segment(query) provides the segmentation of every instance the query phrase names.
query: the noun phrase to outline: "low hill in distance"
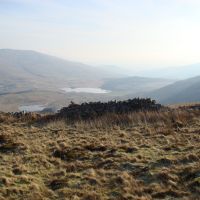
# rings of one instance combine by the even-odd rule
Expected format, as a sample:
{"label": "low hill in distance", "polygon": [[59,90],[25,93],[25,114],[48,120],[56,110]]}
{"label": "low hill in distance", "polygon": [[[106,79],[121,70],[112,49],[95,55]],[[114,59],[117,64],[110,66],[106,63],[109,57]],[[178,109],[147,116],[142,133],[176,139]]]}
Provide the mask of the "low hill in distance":
{"label": "low hill in distance", "polygon": [[58,85],[65,84],[71,80],[79,80],[81,85],[81,80],[88,80],[88,82],[94,80],[100,80],[106,77],[113,77],[118,76],[110,73],[81,63],[68,61],[55,57],[40,53],[34,51],[22,50],[0,49],[0,84],[1,86],[0,90],[0,94],[4,89],[4,92],[10,92],[18,90],[28,89],[41,88],[45,89],[57,86]]}
{"label": "low hill in distance", "polygon": [[147,92],[148,92],[161,88],[174,82],[175,82],[175,80],[163,79],[159,78],[155,78],[141,77],[134,76],[132,77],[116,78],[110,79],[104,82],[104,83],[102,86],[102,88],[108,90],[121,93],[122,94],[133,94],[137,96],[138,95],[139,96]]}
{"label": "low hill in distance", "polygon": [[[159,102],[166,104],[186,102],[193,102],[200,101],[199,90],[200,82],[198,77],[188,79],[179,81],[171,79],[140,77],[135,76],[129,77],[124,77],[124,75],[117,73],[112,74],[109,70],[97,68],[80,63],[67,61],[62,59],[33,51],[20,50],[0,49],[0,110],[8,112],[17,111],[22,107],[27,106],[43,106],[48,109],[55,110],[67,105],[72,101],[78,103],[94,101],[122,100],[137,97],[149,97],[155,99]],[[102,93],[78,92],[72,91],[77,88],[93,88],[106,90],[108,92]],[[198,65],[194,65],[191,71],[198,72]],[[68,88],[70,92],[62,90],[64,88]]]}
{"label": "low hill in distance", "polygon": [[119,77],[120,75],[104,70],[80,63],[76,62],[66,61],[66,60],[33,51],[22,50],[0,49],[0,111],[18,111],[19,106],[28,105],[35,105],[40,104],[56,108],[64,106],[72,100],[78,101],[83,100],[95,100],[101,96],[99,95],[91,94],[89,98],[87,94],[70,93],[66,94],[61,90],[62,88],[91,87],[99,88],[102,83],[104,78],[113,77]]}
{"label": "low hill in distance", "polygon": [[162,103],[167,104],[181,103],[194,102],[199,102],[200,100],[200,76],[198,76],[193,78],[192,78],[176,82],[172,84],[159,89],[154,91],[150,93],[148,93],[148,96],[157,100]]}
{"label": "low hill in distance", "polygon": [[[79,103],[86,101],[95,101],[99,100],[104,101],[115,99],[131,93],[137,94],[139,96],[145,93],[167,85],[174,82],[170,80],[136,77],[119,78],[123,76],[123,75],[109,71],[109,70],[92,67],[81,63],[68,61],[55,57],[33,51],[22,50],[0,49],[0,111],[18,111],[20,107],[41,105],[51,109],[56,110],[68,104],[72,101]],[[80,93],[71,92],[65,93],[61,88],[100,88],[110,91],[105,94],[95,94],[79,92]]]}
{"label": "low hill in distance", "polygon": [[[117,76],[110,74],[104,70],[97,69],[88,65],[82,63],[69,61],[59,58],[45,54],[34,51],[28,50],[22,50],[0,49],[0,65],[1,75],[16,77],[22,78],[34,76],[37,77],[63,78],[67,76],[80,79],[83,77],[90,79],[94,77],[97,78]],[[21,73],[15,73],[19,71]]]}
{"label": "low hill in distance", "polygon": [[162,78],[173,79],[177,79],[181,80],[188,79],[194,77],[198,75],[200,75],[200,63],[195,63],[197,64],[185,65],[187,66],[170,67],[161,69],[157,69],[147,70],[140,72],[136,73],[140,76],[144,76],[151,77],[156,78],[154,77]]}

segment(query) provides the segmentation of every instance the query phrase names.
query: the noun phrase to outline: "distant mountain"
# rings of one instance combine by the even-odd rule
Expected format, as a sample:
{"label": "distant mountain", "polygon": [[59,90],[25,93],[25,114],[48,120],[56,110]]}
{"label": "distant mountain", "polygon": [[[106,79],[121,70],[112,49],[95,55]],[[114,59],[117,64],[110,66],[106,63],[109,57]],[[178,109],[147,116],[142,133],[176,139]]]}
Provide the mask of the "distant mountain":
{"label": "distant mountain", "polygon": [[58,108],[65,105],[71,101],[79,102],[83,101],[101,100],[105,98],[97,94],[85,94],[65,93],[60,89],[69,87],[73,88],[80,87],[100,87],[104,81],[105,78],[117,77],[121,76],[114,72],[87,65],[77,62],[73,62],[33,51],[26,50],[22,50],[0,49],[0,111],[15,111],[19,110],[20,106],[27,105],[44,105],[49,108]]}
{"label": "distant mountain", "polygon": [[142,94],[161,88],[174,82],[176,82],[173,80],[157,78],[151,78],[141,77],[133,76],[135,77],[130,77],[120,78],[110,79],[106,81],[105,82],[102,87],[104,89],[119,93],[119,92],[127,94],[130,94],[134,96],[139,96]]}
{"label": "distant mountain", "polygon": [[[75,101],[77,102],[98,100],[100,101],[114,99],[124,99],[138,97],[151,97],[162,103],[171,104],[169,103],[189,102],[200,101],[200,76],[181,81],[173,80],[175,79],[153,78],[149,78],[136,76],[120,78],[124,76],[119,73],[118,70],[106,70],[106,67],[99,68],[76,62],[73,62],[33,51],[21,50],[0,49],[0,110],[13,111],[18,110],[21,105],[46,105],[50,108],[64,106],[66,102]],[[68,87],[74,88],[81,87],[101,87],[102,89],[109,90],[111,93],[101,94],[65,93],[60,89]],[[193,65],[189,71],[188,67],[176,69],[169,72],[175,75],[179,74],[183,77],[184,74],[188,76],[199,73],[200,65]],[[168,77],[169,74],[166,72],[163,77]],[[155,77],[156,72],[153,72]]]}
{"label": "distant mountain", "polygon": [[23,50],[0,49],[0,74],[5,76],[22,77],[26,76],[47,77],[58,77],[77,78],[81,78],[86,77],[84,78],[105,77],[112,77],[110,73],[101,70],[81,63],[68,61],[66,60],[51,56],[33,51]]}
{"label": "distant mountain", "polygon": [[56,87],[58,84],[63,86],[69,83],[76,85],[81,85],[86,82],[87,82],[92,86],[93,83],[103,79],[103,78],[114,77],[119,76],[114,73],[89,66],[81,63],[69,61],[55,57],[33,51],[26,50],[22,50],[0,49],[0,93],[15,92],[34,89],[37,88],[41,89],[46,89],[52,87]]}
{"label": "distant mountain", "polygon": [[177,103],[192,102],[199,102],[200,100],[200,76],[199,76],[192,78],[176,82],[167,86],[154,91],[146,94],[146,96],[149,96],[157,100],[162,103],[169,104]]}
{"label": "distant mountain", "polygon": [[194,77],[200,75],[200,63],[196,63],[198,64],[186,65],[187,66],[171,67],[162,69],[146,70],[142,72],[138,73],[140,72],[136,73],[141,76],[154,77],[159,77],[171,79],[185,79]]}

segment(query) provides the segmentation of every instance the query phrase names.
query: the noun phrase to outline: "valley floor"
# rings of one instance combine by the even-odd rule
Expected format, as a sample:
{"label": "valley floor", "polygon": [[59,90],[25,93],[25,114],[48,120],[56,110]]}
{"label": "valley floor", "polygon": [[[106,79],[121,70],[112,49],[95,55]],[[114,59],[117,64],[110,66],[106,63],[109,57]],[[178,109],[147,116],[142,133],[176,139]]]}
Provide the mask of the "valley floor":
{"label": "valley floor", "polygon": [[131,123],[124,125],[100,125],[83,122],[79,122],[74,125],[66,124],[62,121],[52,122],[45,125],[31,124],[23,122],[3,123],[0,124],[0,200],[15,200],[19,199],[36,200],[44,199],[79,200],[119,200],[144,200],[163,199],[167,200],[171,199],[196,200],[200,199],[200,115],[195,114],[193,117],[188,117],[180,118],[170,124],[158,120],[158,123],[150,122]]}

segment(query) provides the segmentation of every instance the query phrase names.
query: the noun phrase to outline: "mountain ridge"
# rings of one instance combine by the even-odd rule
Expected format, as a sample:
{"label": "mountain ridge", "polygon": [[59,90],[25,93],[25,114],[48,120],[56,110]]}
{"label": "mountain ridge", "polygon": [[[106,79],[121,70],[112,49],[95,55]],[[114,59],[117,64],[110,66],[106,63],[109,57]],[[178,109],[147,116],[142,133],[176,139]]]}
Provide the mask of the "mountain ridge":
{"label": "mountain ridge", "polygon": [[159,89],[149,93],[147,94],[151,97],[154,98],[162,103],[169,104],[177,103],[194,102],[200,101],[200,76],[198,76],[184,80],[178,81],[174,83]]}

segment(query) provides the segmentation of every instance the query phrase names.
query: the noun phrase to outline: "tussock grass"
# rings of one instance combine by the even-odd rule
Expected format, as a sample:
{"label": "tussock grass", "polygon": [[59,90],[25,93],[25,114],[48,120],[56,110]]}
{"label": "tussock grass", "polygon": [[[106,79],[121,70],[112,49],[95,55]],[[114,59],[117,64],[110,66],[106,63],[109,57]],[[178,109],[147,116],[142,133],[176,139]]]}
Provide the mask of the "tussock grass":
{"label": "tussock grass", "polygon": [[[161,126],[161,125],[170,127],[174,126],[178,127],[184,125],[182,124],[186,124],[192,119],[199,116],[199,112],[197,111],[191,111],[176,109],[173,110],[154,111],[140,112],[135,112],[127,114],[107,114],[101,117],[90,120],[85,120],[87,121],[80,120],[76,122],[75,121],[75,126],[78,127],[82,128],[86,127],[91,128],[107,128],[111,127],[112,128],[116,126],[123,127],[125,127],[133,125],[144,125],[149,126],[147,125]],[[65,123],[64,119],[61,123],[64,125],[67,121]],[[59,121],[55,123],[59,123],[61,122]]]}
{"label": "tussock grass", "polygon": [[[98,118],[85,121],[81,120],[71,122],[65,119],[55,120],[48,120],[51,118],[44,116],[38,116],[20,120],[13,119],[8,115],[3,114],[4,121],[0,122],[0,157],[1,161],[0,170],[0,199],[12,200],[17,199],[40,200],[44,199],[79,200],[146,200],[163,199],[167,200],[172,199],[199,199],[200,193],[200,111],[196,110],[182,109],[167,109],[155,112],[138,112],[118,115],[114,114],[108,114]],[[7,115],[9,120],[5,120]],[[42,124],[38,119],[42,119]],[[7,151],[8,146],[11,150]]]}

